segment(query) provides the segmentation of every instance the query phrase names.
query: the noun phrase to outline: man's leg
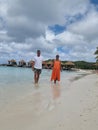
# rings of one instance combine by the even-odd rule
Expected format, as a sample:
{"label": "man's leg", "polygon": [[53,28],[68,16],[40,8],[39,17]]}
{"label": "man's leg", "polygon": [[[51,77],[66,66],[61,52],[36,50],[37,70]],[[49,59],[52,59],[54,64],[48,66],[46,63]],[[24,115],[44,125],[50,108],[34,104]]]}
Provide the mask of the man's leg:
{"label": "man's leg", "polygon": [[38,84],[40,74],[38,72],[37,75],[37,82]]}
{"label": "man's leg", "polygon": [[38,75],[36,71],[34,74],[34,82],[37,83],[37,75]]}
{"label": "man's leg", "polygon": [[41,72],[41,70],[36,70],[34,74],[34,79],[35,83],[38,83]]}
{"label": "man's leg", "polygon": [[40,74],[41,73],[37,72],[35,74],[35,83],[38,83]]}
{"label": "man's leg", "polygon": [[40,68],[37,72],[37,83],[38,83],[41,72],[41,70]]}

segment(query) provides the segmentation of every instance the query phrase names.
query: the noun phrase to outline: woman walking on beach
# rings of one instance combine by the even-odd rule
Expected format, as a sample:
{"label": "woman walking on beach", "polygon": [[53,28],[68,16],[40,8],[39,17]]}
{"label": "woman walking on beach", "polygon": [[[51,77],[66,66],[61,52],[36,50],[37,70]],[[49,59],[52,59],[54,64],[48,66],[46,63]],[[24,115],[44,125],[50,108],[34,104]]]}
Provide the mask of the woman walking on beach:
{"label": "woman walking on beach", "polygon": [[59,55],[56,55],[56,58],[53,62],[53,66],[51,78],[51,82],[53,79],[55,84],[57,82],[55,81],[60,81],[60,77],[61,65],[61,61],[59,59]]}

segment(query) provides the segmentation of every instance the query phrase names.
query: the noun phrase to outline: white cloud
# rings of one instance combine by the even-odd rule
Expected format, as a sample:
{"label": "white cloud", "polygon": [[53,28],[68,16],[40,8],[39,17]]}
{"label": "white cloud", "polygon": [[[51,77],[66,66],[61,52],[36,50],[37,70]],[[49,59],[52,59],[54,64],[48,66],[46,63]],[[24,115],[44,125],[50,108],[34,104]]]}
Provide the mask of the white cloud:
{"label": "white cloud", "polygon": [[81,21],[77,21],[77,22],[71,25],[70,25],[68,29],[72,32],[78,34],[79,34],[85,37],[85,40],[86,38],[89,42],[89,40],[93,40],[97,38],[98,38],[98,28],[97,30],[98,24],[98,12],[94,11],[96,10],[92,10],[88,13],[87,13]]}
{"label": "white cloud", "polygon": [[[30,60],[35,54],[37,49],[41,49],[43,55],[44,55],[45,59],[54,58],[56,54],[59,54],[61,59],[64,60],[82,60],[95,61],[93,53],[98,45],[97,40],[98,42],[98,28],[97,30],[98,22],[98,13],[95,8],[94,5],[90,4],[89,0],[61,0],[63,1],[57,0],[28,0],[30,1],[24,0],[0,0],[0,56],[0,62],[6,60],[10,58],[14,58],[17,60],[21,59]],[[65,26],[65,30],[61,33],[57,35],[51,30],[47,27],[52,26],[56,24],[58,24],[62,26]],[[77,19],[76,16],[77,16],[80,15],[81,17]]]}

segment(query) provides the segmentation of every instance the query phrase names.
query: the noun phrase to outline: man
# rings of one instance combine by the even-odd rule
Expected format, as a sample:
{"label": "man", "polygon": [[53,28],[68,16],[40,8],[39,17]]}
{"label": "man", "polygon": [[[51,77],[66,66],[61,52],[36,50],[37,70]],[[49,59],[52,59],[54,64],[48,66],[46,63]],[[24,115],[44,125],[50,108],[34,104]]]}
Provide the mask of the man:
{"label": "man", "polygon": [[32,69],[34,72],[34,83],[37,84],[39,80],[39,77],[41,73],[42,69],[42,64],[46,64],[45,65],[47,64],[43,61],[43,57],[41,55],[41,51],[39,50],[37,50],[37,55],[34,57],[34,61],[32,65]]}

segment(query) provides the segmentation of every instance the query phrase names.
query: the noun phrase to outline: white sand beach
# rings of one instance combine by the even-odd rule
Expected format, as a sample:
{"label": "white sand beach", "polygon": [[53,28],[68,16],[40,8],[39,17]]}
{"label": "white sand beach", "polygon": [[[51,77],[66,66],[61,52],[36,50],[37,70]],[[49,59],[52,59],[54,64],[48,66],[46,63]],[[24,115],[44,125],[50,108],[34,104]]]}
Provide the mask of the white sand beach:
{"label": "white sand beach", "polygon": [[41,86],[37,87],[35,91],[28,94],[23,97],[21,97],[21,100],[17,100],[16,102],[9,105],[7,105],[7,107],[1,111],[0,112],[0,130],[98,130],[98,74],[94,73],[92,74],[87,75],[80,77],[82,78],[77,78],[71,81],[68,87],[68,89],[65,89],[64,85],[60,84],[54,85],[52,84],[47,86],[48,88],[41,89]]}

